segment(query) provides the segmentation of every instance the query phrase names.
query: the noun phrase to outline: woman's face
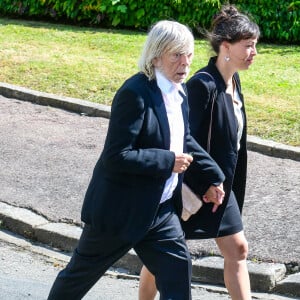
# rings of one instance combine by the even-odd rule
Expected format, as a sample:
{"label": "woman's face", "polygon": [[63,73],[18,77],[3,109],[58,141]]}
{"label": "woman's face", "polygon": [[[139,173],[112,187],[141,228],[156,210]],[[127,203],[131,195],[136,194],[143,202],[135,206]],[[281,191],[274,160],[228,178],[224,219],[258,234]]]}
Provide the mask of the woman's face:
{"label": "woman's face", "polygon": [[154,59],[154,66],[168,79],[173,82],[177,83],[181,83],[185,80],[188,75],[193,57],[193,49],[188,49],[190,50],[183,53],[177,52],[168,52],[164,53],[161,57]]}
{"label": "woman's face", "polygon": [[237,42],[232,44],[228,43],[228,50],[227,55],[230,59],[230,62],[236,70],[247,70],[253,62],[254,58],[254,57],[257,53],[256,46],[257,42],[257,38],[251,38],[249,39],[241,40]]}

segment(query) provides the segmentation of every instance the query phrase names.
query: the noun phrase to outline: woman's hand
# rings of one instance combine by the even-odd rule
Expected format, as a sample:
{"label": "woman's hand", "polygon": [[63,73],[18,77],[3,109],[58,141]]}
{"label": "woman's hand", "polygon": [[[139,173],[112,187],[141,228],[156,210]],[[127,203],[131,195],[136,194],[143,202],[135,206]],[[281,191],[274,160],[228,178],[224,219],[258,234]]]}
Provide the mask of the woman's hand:
{"label": "woman's hand", "polygon": [[223,184],[216,186],[211,185],[202,198],[205,203],[214,203],[214,205],[212,211],[212,212],[216,212],[218,207],[223,203],[223,201],[225,193],[223,189]]}

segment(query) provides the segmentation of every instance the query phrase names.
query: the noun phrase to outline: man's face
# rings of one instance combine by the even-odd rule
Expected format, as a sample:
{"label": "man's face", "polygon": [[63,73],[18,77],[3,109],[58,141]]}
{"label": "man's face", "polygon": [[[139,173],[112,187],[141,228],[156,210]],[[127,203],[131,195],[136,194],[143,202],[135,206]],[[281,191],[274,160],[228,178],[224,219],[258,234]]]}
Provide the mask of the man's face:
{"label": "man's face", "polygon": [[173,82],[177,83],[181,83],[187,78],[190,68],[191,63],[193,58],[193,48],[188,51],[184,52],[165,52],[161,57],[154,59],[154,66],[168,79]]}

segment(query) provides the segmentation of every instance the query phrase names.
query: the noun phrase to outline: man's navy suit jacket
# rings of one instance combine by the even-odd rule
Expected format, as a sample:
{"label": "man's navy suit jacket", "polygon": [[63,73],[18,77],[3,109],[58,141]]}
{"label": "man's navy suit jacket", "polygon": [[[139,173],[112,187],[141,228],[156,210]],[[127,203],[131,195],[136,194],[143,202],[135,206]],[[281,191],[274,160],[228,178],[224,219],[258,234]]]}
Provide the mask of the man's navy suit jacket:
{"label": "man's navy suit jacket", "polygon": [[[116,237],[125,242],[134,243],[143,238],[152,223],[159,206],[165,183],[172,173],[175,160],[175,154],[169,150],[170,142],[170,133],[167,116],[162,94],[155,80],[149,81],[145,74],[139,73],[126,80],[116,94],[112,104],[110,121],[104,148],[94,169],[93,175],[87,190],[82,209],[82,222],[92,225],[102,234]],[[193,152],[194,160],[189,169],[197,179],[198,185],[194,187],[199,194],[203,194],[211,184],[219,185],[225,179],[221,170],[205,151],[196,143],[189,133],[188,120],[188,110],[187,99],[183,100],[182,109],[185,129],[184,146],[183,152]],[[181,191],[182,175],[179,175],[179,180],[173,198],[179,214],[181,212]]]}

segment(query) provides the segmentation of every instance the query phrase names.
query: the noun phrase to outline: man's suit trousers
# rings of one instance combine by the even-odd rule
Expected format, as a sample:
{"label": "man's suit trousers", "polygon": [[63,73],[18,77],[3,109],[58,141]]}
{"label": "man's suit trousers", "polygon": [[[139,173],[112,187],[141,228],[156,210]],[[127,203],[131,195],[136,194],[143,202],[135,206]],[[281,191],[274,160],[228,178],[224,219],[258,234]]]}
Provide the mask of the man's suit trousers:
{"label": "man's suit trousers", "polygon": [[160,205],[158,211],[150,229],[145,235],[143,239],[134,244],[130,244],[123,241],[119,237],[109,236],[100,233],[90,226],[85,224],[78,246],[66,268],[59,273],[53,285],[49,295],[48,300],[69,300],[82,299],[84,296],[109,268],[132,248],[133,248],[145,266],[155,275],[157,288],[160,294],[160,299],[167,300],[187,300],[191,299],[191,293],[190,289],[191,281],[191,259],[185,241],[183,232],[181,228],[179,219],[172,204],[172,200],[169,200]]}

